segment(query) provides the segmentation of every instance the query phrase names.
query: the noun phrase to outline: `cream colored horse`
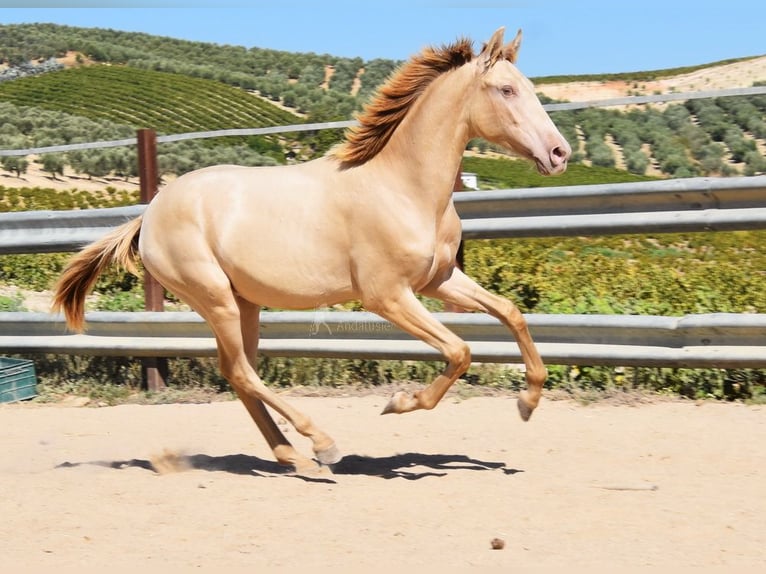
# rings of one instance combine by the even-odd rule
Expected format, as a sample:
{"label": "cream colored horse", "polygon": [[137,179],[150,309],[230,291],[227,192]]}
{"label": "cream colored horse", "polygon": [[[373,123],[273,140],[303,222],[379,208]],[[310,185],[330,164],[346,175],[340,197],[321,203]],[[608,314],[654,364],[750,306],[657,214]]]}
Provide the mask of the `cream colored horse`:
{"label": "cream colored horse", "polygon": [[84,300],[99,274],[113,262],[132,270],[139,253],[144,265],[167,289],[192,306],[207,321],[216,336],[221,371],[230,382],[281,463],[306,471],[317,465],[296,451],[275,424],[264,403],[279,413],[312,442],[317,460],[328,465],[341,459],[332,438],[263,383],[256,372],[260,307],[311,308],[354,300],[440,351],[449,363],[428,387],[413,394],[395,393],[383,413],[397,413],[433,408],[470,364],[470,346],[434,318],[415,297],[418,292],[469,310],[485,311],[500,319],[515,334],[525,363],[528,389],[520,394],[518,406],[525,421],[538,404],[547,372],[528,332],[524,317],[511,302],[486,291],[456,268],[455,259],[462,228],[452,201],[452,187],[467,141],[478,136],[508,148],[534,162],[542,175],[564,172],[571,149],[542,108],[531,84],[514,65],[522,33],[505,46],[500,28],[476,56],[468,39],[437,49],[428,48],[400,68],[364,109],[344,144],[323,158],[288,167],[215,166],[186,174],[164,188],[141,216],[92,244],[73,258],[57,285],[53,310],[64,310],[70,329],[83,330]]}

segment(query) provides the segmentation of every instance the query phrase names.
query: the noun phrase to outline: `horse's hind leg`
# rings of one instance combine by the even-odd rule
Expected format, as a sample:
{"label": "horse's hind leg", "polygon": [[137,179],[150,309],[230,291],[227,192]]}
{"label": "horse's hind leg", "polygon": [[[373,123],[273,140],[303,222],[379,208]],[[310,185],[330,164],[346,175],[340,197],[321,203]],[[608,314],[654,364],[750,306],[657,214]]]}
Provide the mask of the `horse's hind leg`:
{"label": "horse's hind leg", "polygon": [[[245,396],[245,405],[254,405],[256,414],[260,409],[255,401],[262,401],[279,413],[303,435],[311,439],[313,443],[313,449],[319,461],[324,464],[332,464],[339,461],[340,457],[333,440],[326,434],[315,426],[311,419],[291,406],[278,395],[266,387],[251,365],[245,351],[240,319],[240,312],[233,295],[227,285],[228,293],[218,293],[216,304],[206,309],[196,308],[206,319],[216,335],[220,367],[223,374],[241,397]],[[207,286],[208,292],[212,291],[213,287]],[[272,425],[266,422],[267,428]]]}
{"label": "horse's hind leg", "polygon": [[516,306],[510,301],[485,290],[457,268],[453,268],[447,278],[433,283],[423,290],[422,294],[443,300],[468,310],[484,311],[494,316],[504,323],[512,332],[518,344],[526,369],[527,390],[520,393],[518,404],[519,413],[526,422],[540,401],[543,385],[547,377],[547,371],[530,335],[525,318]]}
{"label": "horse's hind leg", "polygon": [[[263,401],[235,388],[240,398],[272,450],[277,461],[281,464],[293,466],[298,472],[316,470],[316,465],[313,461],[298,453],[288,440],[283,435],[263,403]],[[260,306],[256,305],[238,297],[236,300],[240,310],[240,320],[244,351],[253,370],[257,365],[257,355],[259,339],[259,324]]]}
{"label": "horse's hind leg", "polygon": [[193,307],[206,321],[215,334],[217,344],[220,370],[241,399],[278,458],[285,461],[295,460],[295,464],[305,468],[307,459],[298,455],[276,426],[265,407],[264,403],[284,417],[298,432],[312,440],[313,448],[318,460],[324,464],[333,464],[341,458],[332,438],[315,426],[309,417],[295,409],[265,385],[255,371],[254,364],[258,338],[258,330],[247,325],[259,317],[257,307],[245,302],[234,294],[229,279],[220,267],[204,259],[197,259],[189,269],[177,269],[172,281],[166,273],[165,280],[166,286]]}

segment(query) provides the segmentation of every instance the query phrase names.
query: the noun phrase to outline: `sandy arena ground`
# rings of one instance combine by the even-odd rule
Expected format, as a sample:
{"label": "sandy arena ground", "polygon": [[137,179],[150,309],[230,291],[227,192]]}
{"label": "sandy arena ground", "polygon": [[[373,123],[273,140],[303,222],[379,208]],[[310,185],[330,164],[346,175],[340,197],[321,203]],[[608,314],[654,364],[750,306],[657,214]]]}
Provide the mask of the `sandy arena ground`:
{"label": "sandy arena ground", "polygon": [[[331,433],[347,456],[330,475],[306,477],[283,473],[239,403],[81,408],[21,404],[0,406],[0,570],[8,572],[31,567],[80,569],[193,567],[219,572],[280,566],[316,570],[365,571],[371,569],[499,569],[545,567],[559,571],[622,566],[758,568],[766,564],[766,406],[667,401],[635,406],[580,406],[568,401],[544,401],[529,424],[519,420],[513,397],[446,398],[435,411],[379,416],[386,396],[322,398],[294,397],[290,400]],[[176,456],[184,471],[161,473]],[[308,453],[308,442],[289,430],[295,444]],[[504,540],[504,549],[491,549],[492,539]]]}

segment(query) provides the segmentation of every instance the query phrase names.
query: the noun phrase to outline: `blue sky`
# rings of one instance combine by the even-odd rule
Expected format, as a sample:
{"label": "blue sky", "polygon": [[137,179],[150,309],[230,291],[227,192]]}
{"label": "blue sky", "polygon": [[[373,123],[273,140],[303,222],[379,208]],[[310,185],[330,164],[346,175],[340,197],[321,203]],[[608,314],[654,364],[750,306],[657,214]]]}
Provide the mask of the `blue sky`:
{"label": "blue sky", "polygon": [[523,28],[525,37],[518,65],[528,76],[619,72],[656,69],[708,63],[724,59],[766,54],[766,2],[762,0],[743,0],[684,2],[677,0],[323,0],[260,1],[228,0],[100,1],[0,0],[0,23],[43,22],[144,32],[190,40],[292,51],[324,53],[347,57],[405,59],[426,45],[447,43],[466,35],[479,47],[499,26],[506,26],[508,39],[519,28]]}

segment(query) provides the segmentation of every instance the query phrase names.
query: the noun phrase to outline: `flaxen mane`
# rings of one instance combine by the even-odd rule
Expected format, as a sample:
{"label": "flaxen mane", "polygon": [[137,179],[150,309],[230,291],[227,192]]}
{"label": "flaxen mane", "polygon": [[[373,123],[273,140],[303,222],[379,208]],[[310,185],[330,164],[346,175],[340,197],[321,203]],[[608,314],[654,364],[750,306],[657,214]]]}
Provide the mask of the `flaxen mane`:
{"label": "flaxen mane", "polygon": [[405,64],[382,86],[357,118],[359,125],[349,129],[346,136],[346,142],[335,151],[334,155],[348,168],[367,162],[381,151],[416,100],[435,78],[443,73],[466,64],[473,58],[472,42],[467,39],[461,39],[452,44],[438,48],[428,47]]}

